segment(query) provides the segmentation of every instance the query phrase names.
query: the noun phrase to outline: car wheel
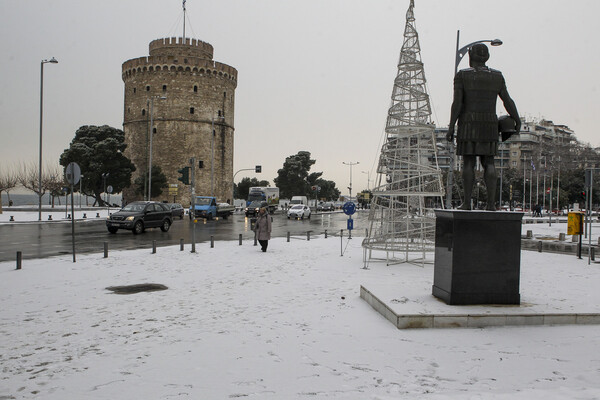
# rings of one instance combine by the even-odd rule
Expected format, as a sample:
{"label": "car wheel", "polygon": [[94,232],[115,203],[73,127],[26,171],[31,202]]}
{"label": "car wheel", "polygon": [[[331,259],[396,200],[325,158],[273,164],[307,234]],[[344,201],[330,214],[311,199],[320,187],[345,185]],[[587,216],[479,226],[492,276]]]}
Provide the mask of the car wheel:
{"label": "car wheel", "polygon": [[118,229],[118,228],[113,227],[109,227],[107,228],[109,232],[113,234],[117,233]]}
{"label": "car wheel", "polygon": [[287,219],[290,219],[290,216],[288,214]]}
{"label": "car wheel", "polygon": [[138,221],[134,224],[133,231],[132,229],[133,234],[139,234],[143,233],[144,229],[144,225],[143,225],[142,221]]}
{"label": "car wheel", "polygon": [[302,221],[304,219],[304,215],[303,214],[300,218]]}
{"label": "car wheel", "polygon": [[307,219],[310,219],[311,218],[311,214],[310,213],[307,217]]}
{"label": "car wheel", "polygon": [[184,216],[182,213],[180,216],[180,220],[181,220],[185,217]]}
{"label": "car wheel", "polygon": [[163,232],[167,232],[169,230],[170,226],[171,225],[169,220],[167,219],[165,219],[162,224],[161,229]]}

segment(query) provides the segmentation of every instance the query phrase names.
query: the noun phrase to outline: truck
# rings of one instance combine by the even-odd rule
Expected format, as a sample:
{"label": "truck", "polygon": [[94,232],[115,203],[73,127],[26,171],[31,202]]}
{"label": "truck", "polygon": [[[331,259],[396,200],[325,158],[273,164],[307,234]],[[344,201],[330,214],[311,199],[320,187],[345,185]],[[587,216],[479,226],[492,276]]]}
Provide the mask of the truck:
{"label": "truck", "polygon": [[308,205],[308,200],[307,196],[292,196],[290,203],[290,205],[300,204],[307,205]]}
{"label": "truck", "polygon": [[235,211],[235,207],[226,203],[217,203],[216,197],[210,196],[196,196],[195,199],[194,209],[190,208],[190,219],[194,218],[194,217],[210,219],[217,217],[221,217],[226,220]]}
{"label": "truck", "polygon": [[279,187],[250,187],[247,202],[247,206],[254,201],[265,201],[268,203],[269,213],[273,213],[278,208],[279,202]]}

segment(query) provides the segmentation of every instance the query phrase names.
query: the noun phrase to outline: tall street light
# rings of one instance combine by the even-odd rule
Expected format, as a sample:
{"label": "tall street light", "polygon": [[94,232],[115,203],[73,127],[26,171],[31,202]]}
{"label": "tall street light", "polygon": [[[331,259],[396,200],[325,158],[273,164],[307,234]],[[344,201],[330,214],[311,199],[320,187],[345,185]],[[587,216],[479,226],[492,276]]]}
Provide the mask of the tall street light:
{"label": "tall street light", "polygon": [[41,63],[40,96],[40,119],[39,150],[39,182],[38,180],[39,210],[38,221],[42,221],[42,152],[43,112],[43,75],[44,67],[43,69],[45,63],[51,63],[55,64],[59,62],[53,57],[49,60],[42,60]]}
{"label": "tall street light", "polygon": [[152,170],[153,137],[154,131],[153,122],[153,110],[154,98],[156,97],[163,100],[167,98],[164,96],[152,96],[150,99],[150,123],[149,146],[149,156],[148,179],[148,201],[151,201],[151,192]]}
{"label": "tall street light", "polygon": [[[459,65],[464,56],[465,56],[471,47],[476,44],[488,42],[493,46],[499,46],[504,43],[499,39],[487,40],[480,40],[468,44],[459,49],[459,42],[460,30],[457,30],[456,53],[455,55],[454,76],[457,74]],[[449,159],[450,159],[447,179],[446,208],[451,209],[451,204],[453,185],[453,179],[454,157],[455,151],[453,141],[448,144]],[[471,200],[465,199],[466,202]],[[500,187],[500,194],[502,190]]]}
{"label": "tall street light", "polygon": [[350,183],[348,188],[349,190],[349,197],[350,197],[349,201],[352,201],[352,166],[355,165],[359,164],[359,162],[343,162],[344,165],[349,165],[350,167]]}
{"label": "tall street light", "polygon": [[[214,126],[215,120],[214,115],[211,119],[211,127],[212,125],[211,133],[212,131],[211,140],[211,196],[215,197],[214,196],[214,141],[215,135],[216,135]],[[217,119],[221,119],[223,120],[225,119],[224,115],[222,115],[220,111]]]}
{"label": "tall street light", "polygon": [[367,184],[367,191],[370,192],[370,171],[360,171],[363,173],[368,175]]}

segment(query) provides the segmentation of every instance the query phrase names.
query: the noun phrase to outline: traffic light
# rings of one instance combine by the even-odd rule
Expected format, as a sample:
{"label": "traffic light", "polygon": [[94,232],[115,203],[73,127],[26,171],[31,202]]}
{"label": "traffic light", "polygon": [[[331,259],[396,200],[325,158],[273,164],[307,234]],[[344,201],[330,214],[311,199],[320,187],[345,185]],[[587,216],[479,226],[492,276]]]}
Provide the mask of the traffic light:
{"label": "traffic light", "polygon": [[586,197],[586,192],[584,191],[582,191],[581,194],[584,201],[585,203]]}
{"label": "traffic light", "polygon": [[178,173],[182,175],[177,179],[182,182],[186,185],[188,185],[190,184],[189,179],[189,173],[190,167],[183,167],[183,168],[178,170]]}
{"label": "traffic light", "polygon": [[262,170],[262,166],[260,165],[256,165],[255,168],[255,173],[261,173]]}

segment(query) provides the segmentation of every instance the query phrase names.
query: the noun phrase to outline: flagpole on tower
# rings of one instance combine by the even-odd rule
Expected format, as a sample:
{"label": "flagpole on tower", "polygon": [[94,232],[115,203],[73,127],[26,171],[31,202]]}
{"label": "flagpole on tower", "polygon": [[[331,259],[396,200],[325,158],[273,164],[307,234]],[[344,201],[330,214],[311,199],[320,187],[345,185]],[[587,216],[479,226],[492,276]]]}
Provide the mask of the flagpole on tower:
{"label": "flagpole on tower", "polygon": [[185,37],[186,39],[185,32],[186,14],[186,0],[184,0],[182,1],[183,13],[183,43],[185,43]]}

